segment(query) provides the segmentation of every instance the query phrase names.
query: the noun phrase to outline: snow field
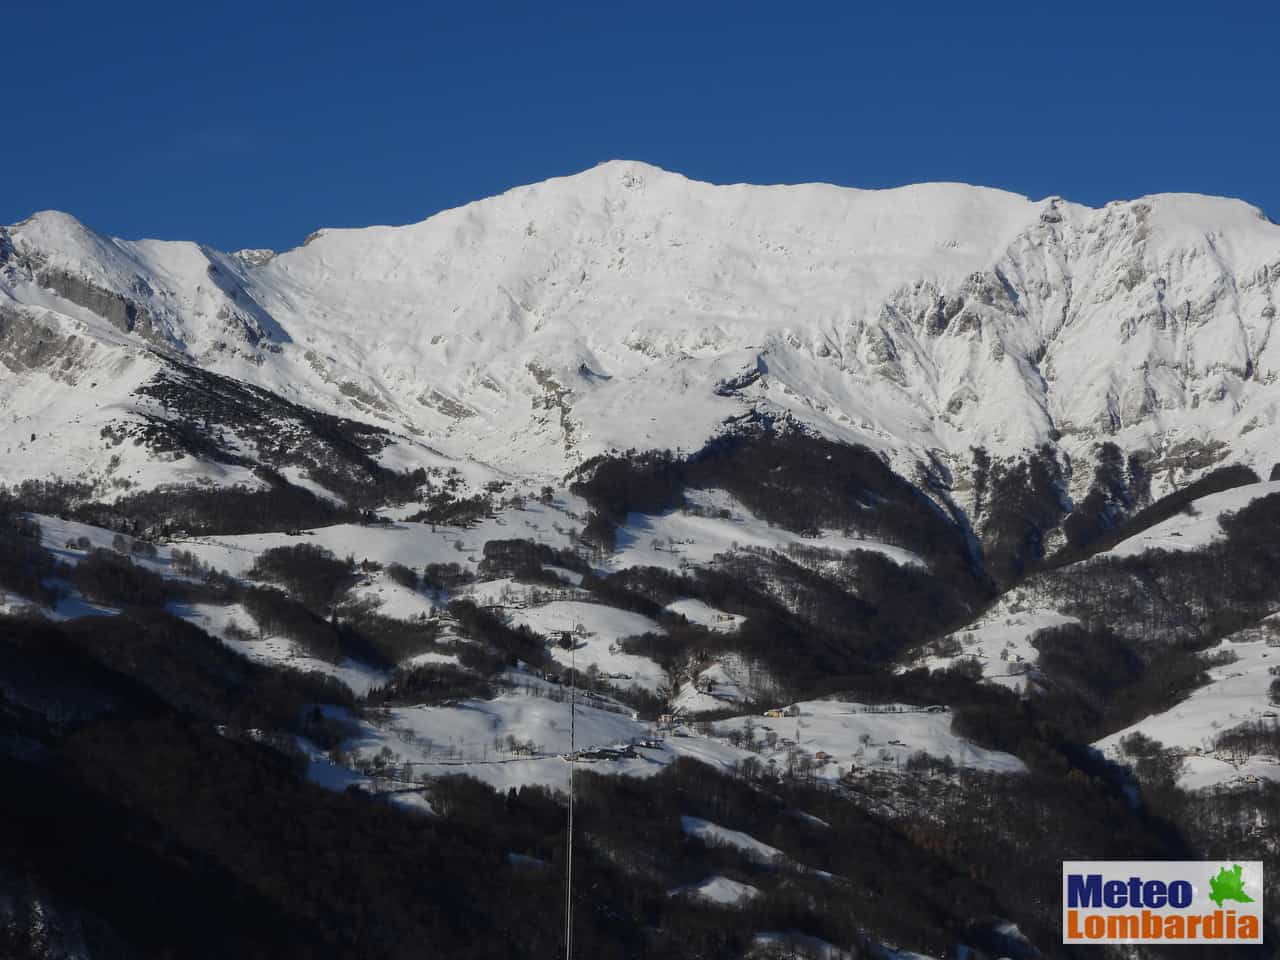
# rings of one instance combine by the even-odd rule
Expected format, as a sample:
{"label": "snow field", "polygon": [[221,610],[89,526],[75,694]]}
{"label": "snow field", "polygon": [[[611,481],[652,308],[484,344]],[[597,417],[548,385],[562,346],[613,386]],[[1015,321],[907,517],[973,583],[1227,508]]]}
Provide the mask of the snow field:
{"label": "snow field", "polygon": [[[744,735],[749,724],[760,750],[757,758],[785,769],[791,750],[802,751],[815,759],[814,776],[824,780],[836,780],[842,771],[900,769],[912,754],[921,751],[936,759],[949,758],[958,766],[1000,773],[1021,773],[1027,770],[1021,760],[1009,754],[982,748],[951,733],[951,711],[943,709],[934,712],[927,709],[898,704],[872,706],[854,702],[823,700],[798,703],[798,717],[739,717],[714,723],[715,735],[722,737],[734,732]],[[773,747],[761,742],[771,733],[777,735]]]}
{"label": "snow field", "polygon": [[682,682],[672,705],[675,710],[686,716],[693,717],[703,713],[719,711],[751,702],[764,702],[773,699],[777,692],[777,684],[771,674],[756,662],[733,653],[728,653],[719,656],[708,666],[697,673],[693,680]]}
{"label": "snow field", "polygon": [[[624,687],[634,685],[655,693],[666,678],[658,664],[646,657],[625,653],[618,649],[619,642],[626,638],[649,633],[661,634],[665,632],[659,624],[639,614],[594,603],[570,601],[555,601],[542,606],[513,610],[510,615],[511,624],[527,626],[551,640],[550,652],[555,661],[567,667],[572,661],[580,672],[594,666],[613,684]],[[554,641],[555,634],[563,631],[574,632],[574,650],[566,650]]]}
{"label": "snow field", "polygon": [[746,618],[740,615],[726,613],[698,599],[684,598],[673,602],[664,607],[667,611],[684,617],[691,623],[703,626],[716,631],[730,633],[735,631],[744,623]]}
{"label": "snow field", "polygon": [[[727,492],[720,490],[688,490],[685,499],[693,506],[712,513],[710,517],[676,510],[661,514],[630,514],[616,534],[617,550],[607,563],[610,570],[638,566],[653,566],[679,572],[684,565],[709,565],[717,554],[727,553],[738,547],[754,547],[784,551],[790,545],[816,546],[839,551],[866,550],[882,553],[898,564],[924,566],[920,558],[901,548],[828,530],[816,538],[805,538],[756,517]],[[717,515],[720,510],[729,510],[730,519],[722,519]]]}
{"label": "snow field", "polygon": [[[1016,588],[1003,596],[983,615],[924,651],[908,667],[924,666],[931,670],[945,669],[960,660],[973,660],[980,665],[984,680],[1021,692],[1036,675],[1038,652],[1030,641],[1040,629],[1078,622],[1076,618],[1060,613],[1038,601],[1022,588]],[[955,652],[937,653],[938,649]]]}
{"label": "snow field", "polygon": [[699,883],[675,889],[669,892],[674,896],[689,896],[725,906],[734,906],[759,896],[760,892],[756,887],[718,875],[712,875]]}
{"label": "snow field", "polygon": [[1224,538],[1219,519],[1225,513],[1240,510],[1254,500],[1280,491],[1280,480],[1242,486],[1200,498],[1191,503],[1191,513],[1180,513],[1123,541],[1099,556],[1117,558],[1136,556],[1149,550],[1187,551],[1194,550]]}
{"label": "snow field", "polygon": [[[254,620],[241,605],[191,604],[170,604],[168,608],[171,613],[199,627],[239,654],[255,662],[271,666],[308,672],[318,672],[331,676],[345,684],[356,696],[365,696],[373,687],[385,684],[390,674],[346,657],[337,664],[301,653],[293,642],[283,637],[268,637],[257,640],[258,632]],[[235,626],[247,632],[255,639],[246,639],[235,635]]]}
{"label": "snow field", "polygon": [[740,851],[746,858],[762,864],[780,863],[787,859],[784,852],[745,833],[727,828],[703,819],[689,816],[681,816],[681,827],[683,832],[697,838],[707,844],[732,847]]}
{"label": "snow field", "polygon": [[1165,712],[1154,714],[1093,744],[1109,757],[1121,759],[1120,741],[1137,731],[1185,754],[1179,785],[1194,790],[1250,782],[1250,777],[1280,782],[1280,758],[1258,755],[1243,757],[1213,750],[1214,738],[1246,722],[1280,724],[1280,707],[1270,702],[1269,688],[1276,675],[1270,671],[1280,665],[1280,615],[1272,615],[1259,626],[1230,636],[1207,653],[1232,652],[1237,658],[1234,662],[1209,669],[1210,683],[1193,691],[1186,699]]}
{"label": "snow field", "polygon": [[535,502],[522,510],[508,510],[468,528],[405,522],[366,525],[342,524],[302,531],[300,536],[272,533],[193,538],[172,544],[190,551],[211,566],[239,577],[246,576],[260,552],[276,547],[308,543],[327,548],[340,558],[352,556],[358,561],[367,559],[386,565],[394,562],[420,570],[425,565],[435,563],[455,563],[474,572],[483,556],[483,545],[490,540],[521,538],[560,548],[572,546],[565,515]]}

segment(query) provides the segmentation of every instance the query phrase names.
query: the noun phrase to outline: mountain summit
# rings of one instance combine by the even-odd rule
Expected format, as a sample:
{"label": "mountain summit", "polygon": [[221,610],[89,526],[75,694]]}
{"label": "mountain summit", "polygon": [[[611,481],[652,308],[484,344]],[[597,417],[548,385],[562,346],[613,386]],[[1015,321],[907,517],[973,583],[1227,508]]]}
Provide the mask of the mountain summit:
{"label": "mountain summit", "polygon": [[[1093,209],[1054,198],[1038,201],[992,189],[937,182],[875,191],[814,184],[791,186],[709,185],[635,161],[610,161],[582,173],[508,191],[407,226],[318,231],[293,251],[223,253],[195,243],[121,240],[101,236],[66,214],[46,212],[0,231],[0,401],[8,413],[0,433],[4,481],[47,475],[100,475],[117,451],[100,434],[144,417],[178,415],[151,409],[139,390],[177,363],[226,377],[316,411],[377,425],[414,444],[524,477],[558,477],[595,453],[628,448],[694,449],[746,419],[790,420],[829,438],[881,450],[897,469],[928,463],[962,477],[974,447],[1012,458],[1049,444],[1068,462],[1086,460],[1104,440],[1148,457],[1161,484],[1231,458],[1263,466],[1278,440],[1280,345],[1272,336],[1280,274],[1280,228],[1240,201],[1182,194],[1152,196]],[[221,476],[196,455],[170,461],[151,477]]]}

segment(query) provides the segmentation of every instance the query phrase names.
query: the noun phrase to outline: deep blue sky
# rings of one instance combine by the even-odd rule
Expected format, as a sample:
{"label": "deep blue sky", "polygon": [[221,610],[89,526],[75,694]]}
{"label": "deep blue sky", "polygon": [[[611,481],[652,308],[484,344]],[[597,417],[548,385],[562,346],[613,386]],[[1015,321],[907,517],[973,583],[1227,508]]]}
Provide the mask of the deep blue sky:
{"label": "deep blue sky", "polygon": [[1275,4],[1216,3],[1183,13],[1176,4],[1037,4],[895,4],[903,13],[863,13],[856,2],[705,3],[623,2],[512,4],[272,3],[43,1],[6,5],[0,81],[0,224],[45,208],[64,209],[112,235],[199,239],[223,248],[296,246],[315,227],[411,222],[447,207],[617,157],[641,159],[711,182],[790,182],[818,180],[871,188],[924,180],[960,180],[1091,203],[1173,189],[1241,196],[1280,220],[1280,91]]}

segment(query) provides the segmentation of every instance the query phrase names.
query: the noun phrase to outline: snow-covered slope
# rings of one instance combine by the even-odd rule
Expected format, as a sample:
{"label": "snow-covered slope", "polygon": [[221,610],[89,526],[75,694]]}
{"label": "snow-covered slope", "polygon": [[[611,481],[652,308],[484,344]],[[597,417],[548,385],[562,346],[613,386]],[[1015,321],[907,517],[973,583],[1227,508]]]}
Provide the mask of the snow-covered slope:
{"label": "snow-covered slope", "polygon": [[732,906],[744,901],[748,901],[759,895],[759,888],[725,877],[716,875],[707,878],[701,882],[671,891],[672,895],[681,895],[702,899],[716,904]]}
{"label": "snow-covered slope", "polygon": [[1114,758],[1121,755],[1121,741],[1137,732],[1179,752],[1184,758],[1178,782],[1188,790],[1259,779],[1280,781],[1280,757],[1216,749],[1215,739],[1233,729],[1251,723],[1275,728],[1279,711],[1269,696],[1269,686],[1276,675],[1271,671],[1280,660],[1280,615],[1273,615],[1257,625],[1227,637],[1211,651],[1214,655],[1231,654],[1235,659],[1209,670],[1209,684],[1199,688],[1169,710],[1149,716],[1096,742],[1095,746]]}
{"label": "snow-covered slope", "polygon": [[193,243],[109,240],[64,214],[42,213],[0,232],[0,397],[7,415],[0,427],[0,450],[25,454],[56,430],[59,440],[22,459],[29,476],[102,468],[86,451],[111,416],[129,416],[132,392],[172,356],[263,387],[289,400],[417,437],[451,457],[476,459],[524,476],[558,476],[589,455],[613,448],[693,448],[750,410],[795,416],[832,438],[868,443],[908,466],[932,452],[961,475],[972,445],[1011,455],[1050,440],[1080,458],[1101,438],[1153,453],[1159,483],[1173,470],[1199,470],[1226,456],[1267,467],[1280,435],[1280,343],[1272,337],[1280,272],[1280,229],[1241,201],[1166,194],[1094,208],[955,184],[924,184],[877,192],[826,186],[712,186],[639,163],[618,161],[467,205],[411,226],[319,231],[294,251],[226,254]]}
{"label": "snow-covered slope", "polygon": [[1036,678],[1037,651],[1031,640],[1039,630],[1079,622],[1074,618],[1042,604],[1025,588],[1017,588],[1005,594],[979,617],[961,629],[918,651],[910,666],[936,670],[949,668],[958,661],[974,661],[985,680],[1019,691],[1025,690],[1028,682]]}
{"label": "snow-covered slope", "polygon": [[754,729],[753,738],[766,737],[770,731],[778,736],[767,739],[761,753],[766,763],[787,764],[789,750],[799,750],[811,755],[818,763],[813,775],[822,780],[835,780],[849,772],[897,769],[918,751],[939,759],[950,758],[955,765],[1003,773],[1024,773],[1027,767],[1013,755],[977,746],[953,733],[952,716],[947,709],[913,707],[900,704],[871,705],[833,700],[824,700],[796,703],[799,713],[793,718],[735,718],[717,723],[714,728],[722,736],[736,730],[746,733],[749,723]]}
{"label": "snow-covered slope", "polygon": [[1182,551],[1199,549],[1223,538],[1224,534],[1220,522],[1223,515],[1244,508],[1257,499],[1280,492],[1280,482],[1273,481],[1246,485],[1196,499],[1187,510],[1126,539],[1100,555],[1105,557],[1120,558],[1139,555],[1149,550],[1161,550]]}

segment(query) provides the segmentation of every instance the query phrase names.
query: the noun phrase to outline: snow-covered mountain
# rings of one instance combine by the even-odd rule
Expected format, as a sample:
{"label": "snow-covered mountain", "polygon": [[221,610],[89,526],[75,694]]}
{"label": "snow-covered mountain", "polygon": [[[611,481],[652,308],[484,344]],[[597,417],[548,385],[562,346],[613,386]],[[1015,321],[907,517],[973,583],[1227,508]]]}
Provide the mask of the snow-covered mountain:
{"label": "snow-covered mountain", "polygon": [[[1148,453],[1158,486],[1229,459],[1269,470],[1280,435],[1280,342],[1272,337],[1280,288],[1280,228],[1239,200],[1161,194],[1098,208],[956,184],[922,184],[878,192],[825,186],[713,186],[636,162],[617,161],[450,210],[410,226],[318,231],[294,251],[223,253],[195,243],[118,240],[101,236],[67,214],[44,212],[0,232],[0,481],[54,475],[95,479],[132,475],[136,484],[201,476],[220,483],[246,479],[243,465],[182,449],[118,443],[129,425],[181,417],[181,403],[159,401],[148,385],[181,363],[258,387],[297,406],[386,428],[383,462],[402,467],[442,454],[531,479],[562,476],[585,458],[614,448],[692,449],[751,416],[791,417],[830,438],[877,448],[906,476],[917,462],[944,466],[961,488],[974,446],[1001,457],[1055,444],[1065,463],[1087,461],[1100,440]],[[257,437],[228,436],[224,447],[252,457]],[[1071,493],[1087,488],[1090,471],[1077,470]]]}
{"label": "snow-covered mountain", "polygon": [[[0,793],[0,827],[52,810],[71,860],[34,845],[16,874],[0,861],[0,945],[14,942],[14,875],[33,931],[116,930],[151,944],[155,914],[61,880],[104,861],[113,885],[213,907],[221,921],[263,898],[259,930],[280,931],[294,953],[318,930],[337,956],[384,953],[449,931],[519,940],[520,955],[559,956],[560,870],[571,863],[593,905],[577,912],[583,955],[707,955],[954,956],[1029,956],[1058,942],[1061,851],[1120,859],[1231,856],[1274,864],[1280,832],[1280,590],[1279,347],[1271,338],[1280,283],[1280,227],[1239,201],[1171,194],[1093,208],[950,183],[869,192],[825,186],[708,186],[639,163],[615,162],[398,227],[320,231],[289,253],[102,237],[67,214],[44,212],[0,231],[0,754],[17,787]],[[573,854],[555,794],[576,781],[579,827]],[[329,869],[336,823],[342,829],[342,876]],[[26,850],[25,834],[0,831],[0,850]],[[470,908],[502,891],[501,919]]]}

